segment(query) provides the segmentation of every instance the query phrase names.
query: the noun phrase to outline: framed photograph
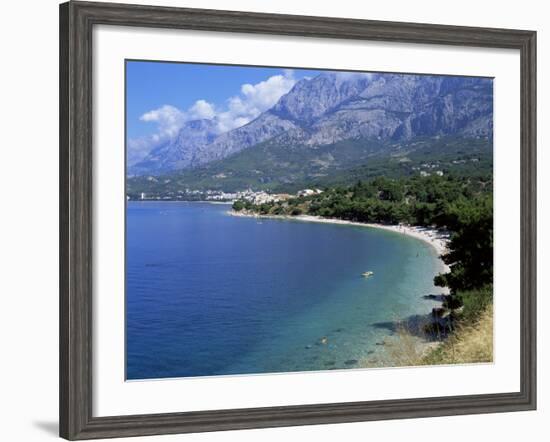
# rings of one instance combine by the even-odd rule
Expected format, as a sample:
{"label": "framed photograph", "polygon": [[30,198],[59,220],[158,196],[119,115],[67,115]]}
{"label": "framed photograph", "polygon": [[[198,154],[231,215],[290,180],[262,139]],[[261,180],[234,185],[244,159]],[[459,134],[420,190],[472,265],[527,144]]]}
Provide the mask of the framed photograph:
{"label": "framed photograph", "polygon": [[60,436],[70,440],[528,410],[536,408],[536,175],[536,32],[526,31],[68,1],[60,6]]}

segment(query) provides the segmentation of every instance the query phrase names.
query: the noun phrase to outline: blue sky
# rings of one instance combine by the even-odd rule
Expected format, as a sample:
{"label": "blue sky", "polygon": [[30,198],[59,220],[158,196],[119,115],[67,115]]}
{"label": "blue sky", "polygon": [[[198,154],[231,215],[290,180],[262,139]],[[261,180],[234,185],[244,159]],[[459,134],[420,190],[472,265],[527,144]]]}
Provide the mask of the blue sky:
{"label": "blue sky", "polygon": [[184,122],[196,118],[215,118],[218,122],[220,132],[242,126],[270,107],[299,80],[305,77],[313,77],[321,73],[316,70],[269,68],[200,64],[135,61],[127,61],[126,65],[128,157],[141,157],[157,145],[174,136]]}

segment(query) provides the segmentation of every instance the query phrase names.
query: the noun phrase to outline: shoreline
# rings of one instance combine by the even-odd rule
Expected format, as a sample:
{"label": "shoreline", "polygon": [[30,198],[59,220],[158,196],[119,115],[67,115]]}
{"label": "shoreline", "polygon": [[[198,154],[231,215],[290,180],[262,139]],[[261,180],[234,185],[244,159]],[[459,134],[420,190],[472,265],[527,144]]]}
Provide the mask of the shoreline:
{"label": "shoreline", "polygon": [[[338,219],[334,218],[323,218],[318,216],[306,215],[263,215],[244,211],[238,212],[231,210],[227,212],[230,216],[285,220],[354,226],[371,228],[384,230],[408,236],[413,237],[429,245],[436,251],[441,273],[449,272],[450,268],[443,262],[441,255],[447,252],[447,246],[449,239],[449,232],[419,226],[401,225],[389,225],[377,223],[364,223]],[[411,335],[410,339],[418,354],[424,355],[441,345],[442,341],[435,342],[431,341],[427,338],[413,337]],[[362,368],[377,367],[379,362],[379,357],[386,358],[391,357],[386,345],[382,345],[379,354],[374,356],[374,360],[368,359],[363,360],[361,364]],[[440,287],[442,296],[451,293],[447,287]],[[402,366],[398,363],[399,356],[393,355],[397,359],[388,365]],[[389,338],[390,347],[395,344],[394,337]]]}
{"label": "shoreline", "polygon": [[312,222],[329,224],[346,225],[380,229],[413,237],[422,241],[430,245],[438,253],[438,259],[441,263],[443,272],[447,272],[451,269],[442,261],[441,256],[447,252],[447,244],[449,240],[449,236],[448,232],[428,228],[419,226],[414,226],[402,224],[396,225],[389,225],[378,223],[365,223],[338,219],[336,218],[323,218],[318,216],[308,215],[298,215],[294,216],[286,215],[262,215],[254,213],[244,212],[236,212],[232,210],[227,212],[230,216],[236,216],[288,220],[307,222]]}
{"label": "shoreline", "polygon": [[129,200],[126,202],[139,203],[205,203],[221,205],[232,205],[234,201],[227,201],[205,200],[163,200],[149,199],[147,200]]}

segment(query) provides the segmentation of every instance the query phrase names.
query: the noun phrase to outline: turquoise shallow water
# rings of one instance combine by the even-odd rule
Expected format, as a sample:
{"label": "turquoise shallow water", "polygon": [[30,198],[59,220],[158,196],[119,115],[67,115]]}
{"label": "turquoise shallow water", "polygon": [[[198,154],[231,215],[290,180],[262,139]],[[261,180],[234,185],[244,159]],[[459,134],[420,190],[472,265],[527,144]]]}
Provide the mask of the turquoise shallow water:
{"label": "turquoise shallow water", "polygon": [[[127,379],[137,379],[281,372],[353,368],[374,352],[381,351],[378,343],[391,334],[394,321],[428,313],[435,302],[421,298],[426,294],[438,292],[433,285],[433,277],[440,269],[435,250],[420,240],[380,229],[285,220],[245,218],[227,215],[230,206],[201,203],[129,202],[127,210],[126,317]],[[374,277],[367,279],[360,277],[365,270],[374,270]]]}

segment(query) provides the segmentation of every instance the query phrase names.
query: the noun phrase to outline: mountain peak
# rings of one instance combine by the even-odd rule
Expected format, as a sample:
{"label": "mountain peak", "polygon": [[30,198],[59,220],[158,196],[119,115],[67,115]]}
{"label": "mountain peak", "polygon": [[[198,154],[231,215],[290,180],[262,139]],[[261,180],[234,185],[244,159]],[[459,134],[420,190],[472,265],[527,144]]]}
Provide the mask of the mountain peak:
{"label": "mountain peak", "polygon": [[347,99],[356,95],[366,88],[370,79],[370,74],[335,72],[327,72],[320,74],[312,79],[299,81],[287,94],[282,97],[272,109],[272,112],[281,117],[292,120],[300,124],[308,124]]}
{"label": "mountain peak", "polygon": [[492,80],[483,78],[401,74],[377,74],[353,72],[324,72],[311,79],[302,79],[270,109],[261,114],[254,120],[243,126],[221,134],[215,120],[196,120],[187,122],[172,141],[153,150],[146,159],[131,169],[133,174],[156,173],[200,166],[216,160],[220,160],[267,141],[271,144],[295,148],[315,148],[348,140],[361,140],[366,147],[372,141],[377,142],[387,140],[394,142],[409,140],[415,137],[455,136],[492,138],[493,102]]}
{"label": "mountain peak", "polygon": [[129,175],[152,174],[157,174],[181,168],[188,167],[194,156],[196,150],[199,146],[212,143],[219,134],[217,122],[213,119],[198,119],[185,122],[173,140],[163,143],[152,150],[144,160],[128,168]]}

